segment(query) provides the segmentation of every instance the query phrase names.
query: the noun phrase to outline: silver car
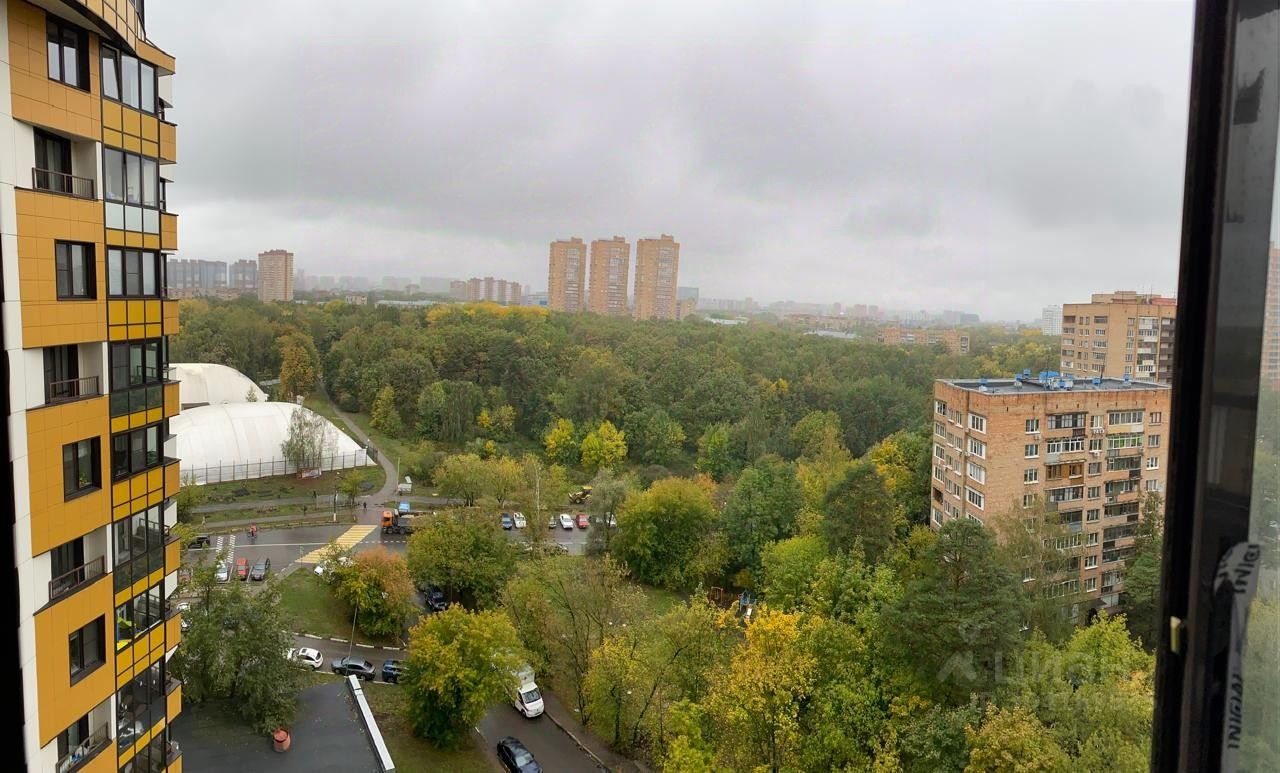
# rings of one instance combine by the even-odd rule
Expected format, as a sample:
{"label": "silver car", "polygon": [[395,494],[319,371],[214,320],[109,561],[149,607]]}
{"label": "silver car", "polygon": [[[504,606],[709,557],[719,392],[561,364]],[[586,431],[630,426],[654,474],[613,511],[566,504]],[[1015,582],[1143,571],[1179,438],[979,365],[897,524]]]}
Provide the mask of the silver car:
{"label": "silver car", "polygon": [[231,572],[231,568],[229,562],[224,561],[219,564],[215,572],[215,581],[219,583],[224,583],[229,581]]}

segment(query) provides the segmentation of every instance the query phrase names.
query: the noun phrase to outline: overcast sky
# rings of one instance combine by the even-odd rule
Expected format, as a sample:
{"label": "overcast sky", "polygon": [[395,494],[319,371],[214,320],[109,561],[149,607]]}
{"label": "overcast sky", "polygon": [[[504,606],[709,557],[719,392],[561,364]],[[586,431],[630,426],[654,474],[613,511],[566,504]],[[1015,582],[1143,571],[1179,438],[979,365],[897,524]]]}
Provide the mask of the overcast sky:
{"label": "overcast sky", "polygon": [[274,246],[291,249],[306,273],[463,277],[489,274],[545,289],[548,243],[555,238],[674,235],[681,244],[680,284],[699,286],[703,296],[877,304],[894,309],[964,309],[989,319],[1033,318],[1044,304],[1085,300],[1094,290],[1175,290],[1191,37],[1191,2],[831,3],[485,1],[159,0],[148,3],[148,33],[178,60],[173,118],[179,125],[179,160],[170,205],[181,214],[181,257],[235,260]]}

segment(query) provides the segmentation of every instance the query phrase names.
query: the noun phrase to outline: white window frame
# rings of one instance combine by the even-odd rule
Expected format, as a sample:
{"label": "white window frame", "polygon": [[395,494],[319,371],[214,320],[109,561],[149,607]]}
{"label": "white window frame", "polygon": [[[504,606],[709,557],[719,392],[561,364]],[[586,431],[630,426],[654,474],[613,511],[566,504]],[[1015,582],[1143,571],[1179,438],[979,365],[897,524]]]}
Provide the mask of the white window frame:
{"label": "white window frame", "polygon": [[971,461],[967,463],[967,473],[970,478],[977,481],[981,484],[985,484],[986,480],[986,472],[985,468]]}
{"label": "white window frame", "polygon": [[[1040,455],[1039,450],[1039,443],[1024,444],[1024,458],[1039,458]],[[1031,453],[1027,453],[1028,449],[1030,449]]]}
{"label": "white window frame", "polygon": [[1040,419],[1038,418],[1025,419],[1025,434],[1032,434],[1040,432]]}
{"label": "white window frame", "polygon": [[970,454],[985,460],[986,444],[975,438],[968,438],[968,450]]}
{"label": "white window frame", "polygon": [[1089,569],[1096,568],[1098,565],[1098,555],[1090,555],[1085,557],[1084,568]]}
{"label": "white window frame", "polygon": [[968,419],[969,428],[986,435],[986,428],[987,420],[985,416],[970,412]]}
{"label": "white window frame", "polygon": [[1146,469],[1150,470],[1154,470],[1159,469],[1159,456],[1151,456],[1147,457],[1146,464]]}
{"label": "white window frame", "polygon": [[1153,434],[1148,436],[1147,441],[1147,448],[1159,448],[1161,436],[1157,434]]}
{"label": "white window frame", "polygon": [[965,501],[981,510],[985,510],[985,496],[980,492],[966,486],[966,492]]}
{"label": "white window frame", "polygon": [[1039,472],[1038,468],[1026,468],[1024,471],[1024,484],[1034,484],[1038,482],[1039,478],[1038,474]]}

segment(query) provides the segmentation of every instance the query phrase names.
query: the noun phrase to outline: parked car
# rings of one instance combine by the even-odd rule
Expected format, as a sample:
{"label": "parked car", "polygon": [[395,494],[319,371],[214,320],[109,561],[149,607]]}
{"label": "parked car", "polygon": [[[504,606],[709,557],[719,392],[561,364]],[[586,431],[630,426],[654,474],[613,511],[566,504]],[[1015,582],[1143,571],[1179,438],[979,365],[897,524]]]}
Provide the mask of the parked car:
{"label": "parked car", "polygon": [[441,612],[448,608],[449,603],[443,590],[436,586],[429,586],[423,591],[425,598],[426,604],[429,609],[434,612]]}
{"label": "parked car", "polygon": [[504,768],[512,773],[541,773],[542,768],[529,751],[519,740],[510,736],[506,736],[497,743],[497,754]]}
{"label": "parked car", "polygon": [[311,648],[303,647],[289,650],[288,657],[302,667],[307,667],[314,671],[319,669],[323,666],[324,657],[318,650]]}
{"label": "parked car", "polygon": [[398,683],[399,678],[403,670],[403,661],[397,660],[385,660],[382,665],[381,671],[382,681],[389,683]]}
{"label": "parked car", "polygon": [[501,527],[505,530],[510,530],[514,528],[514,522],[510,514],[504,512],[500,514],[500,519]]}
{"label": "parked car", "polygon": [[512,705],[527,718],[536,718],[544,712],[544,703],[535,679],[535,675],[532,668],[526,664],[513,673],[516,679],[517,686],[512,695]]}
{"label": "parked car", "polygon": [[365,681],[373,681],[375,677],[375,671],[372,663],[364,658],[352,656],[338,659],[331,663],[331,669],[334,673],[346,676],[353,675]]}
{"label": "parked car", "polygon": [[574,529],[574,519],[569,513],[562,513],[559,517],[559,522],[562,529],[570,531]]}
{"label": "parked car", "polygon": [[265,557],[258,560],[253,566],[249,574],[249,580],[256,581],[264,581],[269,572],[271,564],[270,558]]}
{"label": "parked car", "polygon": [[224,561],[220,562],[215,572],[215,581],[221,583],[228,582],[231,575],[231,568],[229,562]]}
{"label": "parked car", "polygon": [[576,519],[577,525],[579,529],[587,529],[589,525],[589,520],[588,516],[584,513],[578,513]]}
{"label": "parked car", "polygon": [[248,577],[250,569],[247,557],[236,559],[234,576],[239,580],[246,580]]}
{"label": "parked car", "polygon": [[181,631],[186,632],[190,627],[190,621],[188,620],[187,613],[190,610],[191,604],[185,601],[177,603],[176,608],[177,612],[182,615],[180,626]]}
{"label": "parked car", "polygon": [[527,524],[525,516],[520,512],[515,512],[511,514],[516,529],[522,529],[526,528]]}
{"label": "parked car", "polygon": [[193,537],[188,549],[206,549],[210,547],[211,541],[210,536],[201,534]]}
{"label": "parked car", "polygon": [[559,519],[554,515],[549,516],[548,528],[555,529],[559,524]]}

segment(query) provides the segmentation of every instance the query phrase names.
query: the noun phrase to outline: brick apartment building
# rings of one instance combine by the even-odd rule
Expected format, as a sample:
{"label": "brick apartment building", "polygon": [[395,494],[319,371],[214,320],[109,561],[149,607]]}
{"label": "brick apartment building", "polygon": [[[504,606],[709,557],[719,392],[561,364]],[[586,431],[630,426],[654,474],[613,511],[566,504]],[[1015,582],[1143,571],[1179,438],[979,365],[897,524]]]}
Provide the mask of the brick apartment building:
{"label": "brick apartment building", "polygon": [[1098,599],[1104,607],[1116,604],[1122,587],[1124,562],[1131,552],[1144,494],[1164,491],[1171,389],[1158,383],[1106,378],[1090,379],[1025,374],[1015,379],[939,380],[935,383],[931,524],[936,529],[948,520],[967,516],[992,526],[995,518],[1043,503],[1058,514],[1081,558],[1078,590],[1084,599]]}

